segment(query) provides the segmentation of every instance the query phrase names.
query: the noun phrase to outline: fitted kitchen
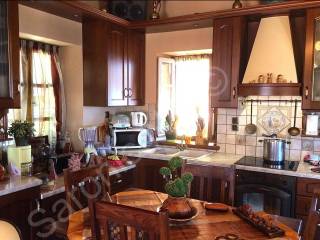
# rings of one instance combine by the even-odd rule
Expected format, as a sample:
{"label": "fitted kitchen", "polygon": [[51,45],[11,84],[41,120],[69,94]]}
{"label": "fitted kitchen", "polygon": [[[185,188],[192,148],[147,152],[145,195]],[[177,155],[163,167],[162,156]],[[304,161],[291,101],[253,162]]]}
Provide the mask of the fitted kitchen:
{"label": "fitted kitchen", "polygon": [[11,1],[0,2],[0,226],[0,239],[178,239],[293,239],[320,240],[320,77],[318,70],[320,63],[320,0],[205,1],[137,0],[63,1]]}

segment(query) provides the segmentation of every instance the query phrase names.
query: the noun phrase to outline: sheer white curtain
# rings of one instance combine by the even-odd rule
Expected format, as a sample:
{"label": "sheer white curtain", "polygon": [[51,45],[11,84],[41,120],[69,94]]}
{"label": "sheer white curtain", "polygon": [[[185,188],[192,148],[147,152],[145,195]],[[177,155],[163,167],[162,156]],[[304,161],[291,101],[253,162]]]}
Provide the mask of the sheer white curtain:
{"label": "sheer white curtain", "polygon": [[204,131],[205,137],[207,137],[209,113],[209,90],[210,68],[210,55],[194,55],[196,56],[175,57],[175,72],[176,76],[175,83],[176,94],[175,99],[175,113],[179,119],[177,126],[177,135],[195,136],[196,132],[196,122],[199,114],[205,121],[205,127]]}

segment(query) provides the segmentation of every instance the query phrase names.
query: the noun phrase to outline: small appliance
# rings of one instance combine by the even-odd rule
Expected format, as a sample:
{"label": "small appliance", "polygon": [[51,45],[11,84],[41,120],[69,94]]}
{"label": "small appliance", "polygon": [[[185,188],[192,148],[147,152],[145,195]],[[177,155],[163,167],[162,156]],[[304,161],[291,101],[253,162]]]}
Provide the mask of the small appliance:
{"label": "small appliance", "polygon": [[131,112],[131,122],[133,127],[142,127],[146,124],[148,119],[147,120],[147,115],[143,112]]}
{"label": "small appliance", "polygon": [[84,144],[85,145],[84,152],[86,156],[86,163],[88,163],[90,158],[90,155],[93,154],[97,155],[97,152],[95,148],[94,144],[96,140],[97,131],[97,127],[85,127],[83,128],[79,128],[78,132],[78,136],[79,138]]}
{"label": "small appliance", "polygon": [[112,148],[116,149],[132,149],[145,148],[147,147],[148,139],[148,133],[147,129],[141,128],[130,128],[128,129],[112,129],[111,132],[111,144]]}
{"label": "small appliance", "polygon": [[8,156],[8,162],[10,162],[23,173],[25,172],[27,175],[27,172],[31,171],[31,169],[25,170],[28,166],[29,169],[32,164],[32,158],[31,149],[31,145],[23,146],[16,147],[15,145],[10,145],[12,146],[8,146],[7,154]]}
{"label": "small appliance", "polygon": [[125,114],[116,114],[112,116],[111,124],[113,128],[129,128],[131,127],[130,120],[129,116],[128,116]]}

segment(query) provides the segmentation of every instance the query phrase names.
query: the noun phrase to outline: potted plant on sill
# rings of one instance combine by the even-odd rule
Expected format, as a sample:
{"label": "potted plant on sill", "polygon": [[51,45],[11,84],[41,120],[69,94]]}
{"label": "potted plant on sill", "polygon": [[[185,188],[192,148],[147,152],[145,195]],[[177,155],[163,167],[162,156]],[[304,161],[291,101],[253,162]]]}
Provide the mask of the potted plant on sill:
{"label": "potted plant on sill", "polygon": [[33,136],[34,134],[34,123],[26,121],[22,122],[23,121],[17,121],[13,122],[8,130],[8,134],[14,137],[16,145],[17,146],[27,146],[29,142],[29,138]]}
{"label": "potted plant on sill", "polygon": [[182,219],[191,217],[192,213],[192,206],[187,198],[189,191],[190,186],[193,179],[193,175],[189,172],[182,174],[180,178],[178,172],[182,170],[181,169],[183,164],[183,160],[179,157],[173,157],[168,163],[168,167],[162,167],[160,170],[160,174],[165,178],[166,182],[165,186],[165,190],[168,195],[168,197],[163,203],[161,210],[167,211],[170,218],[175,219]]}

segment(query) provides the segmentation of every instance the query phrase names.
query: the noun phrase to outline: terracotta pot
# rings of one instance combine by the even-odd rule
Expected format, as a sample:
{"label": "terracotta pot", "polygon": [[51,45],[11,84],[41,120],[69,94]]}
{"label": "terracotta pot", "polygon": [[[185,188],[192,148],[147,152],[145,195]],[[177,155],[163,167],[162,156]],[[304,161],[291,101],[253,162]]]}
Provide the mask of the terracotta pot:
{"label": "terracotta pot", "polygon": [[189,201],[186,197],[179,197],[179,198],[168,196],[168,197],[163,203],[162,208],[161,206],[161,211],[167,211],[170,218],[178,219],[187,218],[191,216],[192,214],[192,206]]}

